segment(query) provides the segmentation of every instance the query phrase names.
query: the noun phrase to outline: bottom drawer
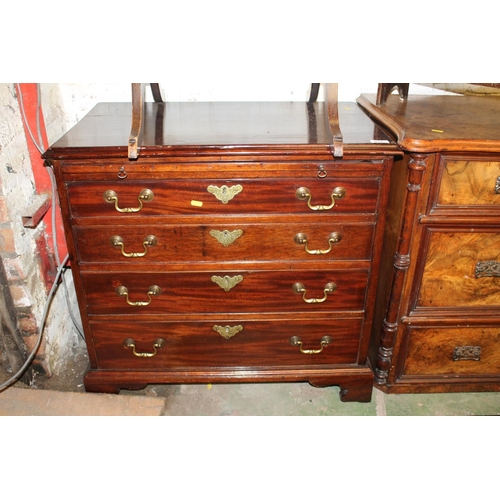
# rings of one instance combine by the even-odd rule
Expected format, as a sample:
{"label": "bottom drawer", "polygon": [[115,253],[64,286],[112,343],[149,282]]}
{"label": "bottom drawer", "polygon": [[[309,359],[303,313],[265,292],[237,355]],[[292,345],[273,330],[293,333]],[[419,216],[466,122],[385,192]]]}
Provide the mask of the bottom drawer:
{"label": "bottom drawer", "polygon": [[297,321],[284,319],[273,321],[203,321],[186,323],[164,322],[142,322],[132,321],[128,323],[92,322],[91,327],[99,369],[158,370],[176,368],[282,366],[329,364],[352,364],[357,362],[362,319],[338,319],[334,320]]}
{"label": "bottom drawer", "polygon": [[434,328],[410,328],[408,340],[408,347],[403,369],[403,376],[424,375],[477,375],[500,374],[500,327],[491,327],[463,328],[458,327]]}

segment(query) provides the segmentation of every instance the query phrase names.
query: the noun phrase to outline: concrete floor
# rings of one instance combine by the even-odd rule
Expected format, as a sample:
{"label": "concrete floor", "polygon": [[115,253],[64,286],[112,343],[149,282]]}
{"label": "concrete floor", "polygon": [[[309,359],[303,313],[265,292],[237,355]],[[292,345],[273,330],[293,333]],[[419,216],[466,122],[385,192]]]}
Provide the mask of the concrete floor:
{"label": "concrete floor", "polygon": [[[76,347],[70,358],[61,369],[60,373],[49,378],[38,374],[31,388],[19,382],[0,393],[0,415],[145,415],[182,416],[437,416],[500,415],[500,393],[467,393],[400,395],[388,395],[374,389],[371,403],[342,403],[339,398],[339,387],[316,388],[306,383],[236,384],[176,385],[151,385],[140,391],[121,391],[119,395],[84,393],[83,378],[88,362],[85,346]],[[7,379],[7,374],[0,372],[0,382]]]}

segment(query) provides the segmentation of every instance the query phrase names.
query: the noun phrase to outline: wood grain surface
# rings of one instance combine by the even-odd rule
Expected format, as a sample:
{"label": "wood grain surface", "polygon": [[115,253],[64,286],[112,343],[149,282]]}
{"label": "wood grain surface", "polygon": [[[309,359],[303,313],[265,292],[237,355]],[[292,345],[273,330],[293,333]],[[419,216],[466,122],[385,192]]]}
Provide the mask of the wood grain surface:
{"label": "wood grain surface", "polygon": [[[404,369],[404,375],[470,375],[493,374],[498,375],[500,371],[500,328],[488,328],[443,328],[413,329],[410,333],[409,347]],[[455,348],[462,346],[479,346],[481,350],[480,361],[471,360],[453,360],[453,352]]]}
{"label": "wood grain surface", "polygon": [[466,207],[476,205],[493,205],[498,207],[500,204],[500,194],[495,190],[500,188],[497,184],[500,174],[500,161],[476,161],[454,160],[445,160],[444,164],[438,198],[438,203],[442,205],[450,205]]}
{"label": "wood grain surface", "polygon": [[417,305],[425,307],[460,307],[500,306],[500,277],[488,277],[476,278],[475,269],[478,262],[485,261],[495,261],[500,259],[500,233],[492,232],[480,232],[479,228],[469,232],[443,232],[435,231],[431,233],[427,256]]}

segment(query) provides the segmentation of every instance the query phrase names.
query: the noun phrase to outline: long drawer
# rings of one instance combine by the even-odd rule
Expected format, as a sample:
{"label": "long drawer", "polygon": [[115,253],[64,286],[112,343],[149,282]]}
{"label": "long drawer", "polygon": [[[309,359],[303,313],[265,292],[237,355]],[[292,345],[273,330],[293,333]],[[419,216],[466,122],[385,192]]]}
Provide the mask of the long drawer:
{"label": "long drawer", "polygon": [[295,321],[289,318],[278,321],[234,321],[218,320],[181,323],[122,322],[118,324],[92,321],[91,326],[99,369],[149,370],[153,369],[219,367],[289,366],[327,364],[341,364],[356,363],[362,320],[339,318],[335,320],[319,320]]}
{"label": "long drawer", "polygon": [[366,288],[369,269],[349,270],[340,269],[331,271],[320,270],[247,271],[147,273],[82,273],[88,314],[172,314],[184,312],[248,312],[337,311],[341,310],[360,311],[364,309]]}
{"label": "long drawer", "polygon": [[105,217],[118,216],[126,217],[132,214],[148,216],[163,215],[252,214],[299,214],[320,212],[337,213],[376,213],[380,179],[374,178],[286,179],[240,179],[228,181],[217,179],[195,180],[172,180],[135,182],[74,182],[66,183],[73,217]]}
{"label": "long drawer", "polygon": [[435,328],[409,328],[408,352],[403,370],[403,376],[462,375],[482,375],[493,374],[500,375],[500,327],[453,327]]}
{"label": "long drawer", "polygon": [[427,255],[417,302],[417,307],[442,307],[455,308],[496,306],[500,305],[500,234],[496,228],[488,230],[477,228],[473,228],[461,230],[445,230],[441,229],[428,231],[427,236],[429,241]]}
{"label": "long drawer", "polygon": [[78,226],[74,227],[75,239],[78,249],[78,256],[81,263],[104,262],[131,263],[144,262],[187,262],[242,261],[301,260],[324,260],[328,259],[369,260],[372,252],[372,241],[374,225],[369,223],[348,224],[331,220],[330,222],[314,223],[291,223],[275,222],[268,224],[225,223],[200,225],[157,225]]}

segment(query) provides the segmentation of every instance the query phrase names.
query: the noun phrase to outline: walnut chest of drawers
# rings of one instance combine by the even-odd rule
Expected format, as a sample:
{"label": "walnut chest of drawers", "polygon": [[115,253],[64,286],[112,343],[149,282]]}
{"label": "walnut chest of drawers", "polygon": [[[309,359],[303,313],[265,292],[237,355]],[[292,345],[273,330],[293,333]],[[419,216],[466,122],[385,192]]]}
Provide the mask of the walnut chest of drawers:
{"label": "walnut chest of drawers", "polygon": [[384,246],[383,271],[384,279],[380,283],[371,351],[377,386],[388,392],[500,391],[500,99],[492,97],[432,96],[409,96],[406,102],[391,94],[384,105],[377,105],[375,97],[364,95],[357,100],[372,117],[394,134],[406,157],[394,167]]}
{"label": "walnut chest of drawers", "polygon": [[340,121],[344,136],[344,156],[339,159],[332,156],[322,103],[145,103],[144,139],[137,161],[127,159],[127,135],[130,125],[130,104],[100,104],[46,152],[45,157],[55,170],[74,278],[90,359],[90,369],[85,378],[86,391],[113,392],[159,383],[199,383],[307,381],[316,386],[339,385],[343,401],[370,401],[374,377],[367,360],[391,168],[398,147],[353,103],[340,103]]}

